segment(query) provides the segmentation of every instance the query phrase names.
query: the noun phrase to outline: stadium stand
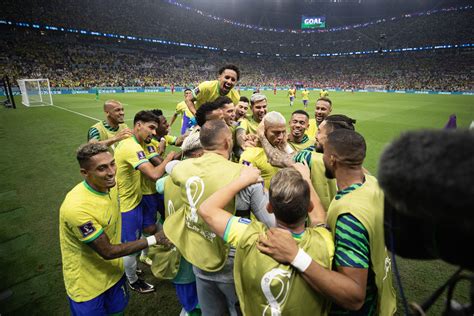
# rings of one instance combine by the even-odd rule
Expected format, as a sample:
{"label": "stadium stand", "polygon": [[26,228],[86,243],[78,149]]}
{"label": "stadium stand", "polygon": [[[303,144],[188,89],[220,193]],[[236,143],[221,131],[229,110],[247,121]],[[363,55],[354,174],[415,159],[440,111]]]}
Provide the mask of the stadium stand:
{"label": "stadium stand", "polygon": [[[474,56],[469,51],[411,52],[375,56],[323,57],[306,59],[288,58],[238,56],[200,50],[181,49],[134,42],[119,42],[103,38],[92,38],[55,32],[39,33],[21,29],[11,33],[10,37],[3,36],[1,42],[1,58],[5,61],[0,66],[0,72],[9,74],[13,82],[22,77],[44,77],[50,79],[52,87],[71,87],[154,86],[194,86],[200,81],[212,78],[222,60],[237,63],[244,73],[239,84],[251,86],[272,86],[275,81],[279,87],[299,82],[311,87],[329,87],[347,89],[362,89],[370,85],[382,85],[389,89],[404,89],[456,91],[474,91],[472,76]],[[220,59],[216,62],[216,54]]]}
{"label": "stadium stand", "polygon": [[[92,4],[81,2],[71,4],[68,0],[38,1],[29,0],[20,2],[9,0],[4,2],[3,18],[7,20],[48,24],[57,26],[119,34],[154,37],[174,41],[201,44],[231,51],[241,51],[265,54],[297,54],[310,56],[314,53],[325,53],[345,51],[376,50],[382,45],[387,48],[416,47],[431,45],[474,43],[474,36],[470,29],[473,16],[472,5],[458,10],[442,11],[432,14],[413,17],[409,14],[395,20],[388,19],[384,22],[361,28],[350,28],[335,32],[311,33],[307,34],[288,32],[283,33],[263,31],[241,27],[209,18],[181,8],[162,0],[133,2],[122,0],[115,1],[107,0]],[[380,34],[385,34],[385,40],[380,41]],[[93,15],[94,19],[86,18]],[[121,23],[111,23],[118,20]]]}

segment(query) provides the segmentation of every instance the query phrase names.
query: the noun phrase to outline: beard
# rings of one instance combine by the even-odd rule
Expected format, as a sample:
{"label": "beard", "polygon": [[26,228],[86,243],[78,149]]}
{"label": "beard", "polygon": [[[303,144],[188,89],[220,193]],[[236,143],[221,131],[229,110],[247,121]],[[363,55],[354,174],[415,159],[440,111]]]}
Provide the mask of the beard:
{"label": "beard", "polygon": [[324,153],[324,150],[321,144],[317,143],[316,144],[315,151],[319,153]]}
{"label": "beard", "polygon": [[334,173],[332,172],[325,162],[324,161],[325,171],[325,177],[329,179],[335,179]]}

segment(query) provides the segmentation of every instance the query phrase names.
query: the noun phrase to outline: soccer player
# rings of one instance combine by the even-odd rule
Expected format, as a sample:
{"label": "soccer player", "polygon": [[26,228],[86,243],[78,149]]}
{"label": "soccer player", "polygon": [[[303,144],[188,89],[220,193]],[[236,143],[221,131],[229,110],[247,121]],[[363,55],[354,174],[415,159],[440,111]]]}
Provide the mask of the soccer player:
{"label": "soccer player", "polygon": [[119,101],[113,100],[107,100],[104,104],[103,109],[105,113],[106,119],[93,125],[88,132],[88,142],[99,142],[111,148],[112,153],[116,143],[131,136],[132,132],[124,122],[124,107]]}
{"label": "soccer player", "polygon": [[302,93],[302,100],[304,107],[305,111],[307,109],[307,105],[309,101],[309,92],[305,87],[304,90],[300,93]]}
{"label": "soccer player", "polygon": [[[278,224],[302,250],[302,254],[291,260],[281,263],[267,257],[257,249],[259,235],[272,234],[264,224],[235,216],[223,209],[237,192],[248,185],[258,181],[259,171],[252,167],[244,167],[239,177],[213,194],[201,204],[198,210],[203,219],[217,235],[236,248],[234,274],[236,289],[243,315],[327,315],[329,303],[324,296],[311,290],[305,283],[302,274],[312,262],[312,257],[323,268],[330,270],[334,251],[334,243],[324,221],[311,222],[311,227],[305,228],[305,218],[313,213],[319,213],[320,218],[324,218],[324,212],[311,185],[308,169],[301,165],[295,165],[295,168],[287,168],[279,171],[270,182],[270,200],[267,207],[270,212],[274,213]],[[294,169],[302,169],[302,174]]]}
{"label": "soccer player", "polygon": [[249,108],[249,100],[247,97],[243,96],[241,96],[235,110],[235,121],[238,122],[246,118],[247,112]]}
{"label": "soccer player", "polygon": [[[145,145],[150,143],[156,133],[158,126],[157,121],[160,119],[150,111],[139,111],[134,118],[133,136],[120,142],[115,151],[115,156],[117,167],[117,177],[118,189],[120,200],[120,209],[122,217],[122,242],[127,242],[137,240],[140,236],[142,232],[151,236],[156,229],[156,212],[149,212],[142,199],[141,178],[146,177],[153,181],[157,180],[165,173],[165,166],[174,156],[174,152],[170,152],[164,160],[162,164],[155,166],[147,159],[144,149]],[[135,255],[130,255],[124,258],[124,266],[130,288],[140,293],[146,293],[154,291],[154,287],[143,280],[138,278],[136,271],[137,261]]]}
{"label": "soccer player", "polygon": [[141,239],[126,243],[121,243],[121,224],[118,193],[115,179],[116,167],[113,155],[109,151],[106,145],[98,143],[89,143],[80,147],[77,153],[77,158],[84,181],[75,186],[67,195],[61,206],[59,224],[63,272],[65,285],[72,315],[95,315],[118,314],[123,312],[128,303],[128,293],[125,287],[125,281],[122,257],[139,251],[158,242],[162,244],[168,244],[162,232],[156,234],[145,239]]}
{"label": "soccer player", "polygon": [[252,115],[253,116],[243,119],[239,125],[236,130],[236,139],[238,144],[244,151],[246,147],[255,146],[255,141],[252,135],[256,135],[257,129],[259,124],[267,112],[267,99],[265,95],[261,94],[253,94],[250,99]]}
{"label": "soccer player", "polygon": [[[189,120],[193,118],[194,116],[188,108],[185,101],[182,101],[177,104],[175,112],[171,118],[170,123],[170,127],[172,126],[178,116],[178,115],[182,115],[180,135],[186,134],[185,133],[188,128]],[[188,95],[192,95],[192,90],[188,89],[184,89],[184,96],[185,100],[188,96]]]}
{"label": "soccer player", "polygon": [[226,123],[231,129],[233,131],[235,131],[235,107],[230,98],[224,96],[218,98],[214,101],[221,110],[222,110],[223,118]]}
{"label": "soccer player", "polygon": [[[264,150],[262,147],[247,147],[240,156],[240,163],[247,165],[251,165],[259,169],[264,182],[264,186],[268,189],[270,186],[270,181],[280,168],[274,167],[269,163]],[[286,119],[278,112],[272,111],[265,115],[264,119],[265,129],[265,136],[271,145],[278,148],[283,151],[287,150],[289,151],[288,145],[286,142]]]}
{"label": "soccer player", "polygon": [[293,106],[294,100],[296,97],[296,86],[294,86],[289,88],[288,93],[287,95],[289,96],[290,106],[290,107]]}
{"label": "soccer player", "polygon": [[315,141],[314,138],[310,137],[305,133],[309,125],[309,117],[308,113],[303,110],[297,110],[292,113],[291,118],[289,122],[290,132],[288,136],[288,143],[295,151],[299,151],[314,145]]}
{"label": "soccer player", "polygon": [[327,90],[321,89],[319,94],[320,98],[328,98],[329,96],[329,92]]}
{"label": "soccer player", "polygon": [[208,120],[223,119],[224,117],[222,111],[222,109],[220,105],[214,102],[209,102],[204,104],[197,110],[195,118],[196,118],[196,122],[199,127],[202,127]]}
{"label": "soccer player", "polygon": [[[334,270],[328,270],[314,259],[303,272],[304,278],[314,290],[333,300],[332,313],[348,315],[394,315],[396,310],[396,297],[392,284],[391,261],[385,246],[383,221],[384,195],[375,177],[365,174],[362,167],[366,152],[366,144],[364,138],[354,130],[340,129],[329,134],[325,146],[323,159],[327,177],[336,179],[339,190],[328,211],[327,221],[335,241]],[[293,262],[295,258],[305,254],[305,250],[299,248],[287,231],[276,229],[264,239],[261,238],[257,248],[279,262]]]}
{"label": "soccer player", "polygon": [[[181,162],[174,167],[171,173],[171,177],[174,184],[180,187],[180,199],[183,203],[182,207],[176,212],[167,217],[164,224],[165,233],[186,259],[194,266],[199,302],[204,315],[222,315],[227,312],[231,315],[238,315],[235,304],[237,300],[232,276],[233,262],[233,251],[219,238],[212,232],[197,214],[197,209],[204,199],[239,176],[242,165],[228,161],[233,146],[231,133],[224,120],[209,120],[201,127],[200,140],[205,154],[198,158],[188,159]],[[268,200],[260,183],[246,189],[227,205],[225,209],[233,215],[237,209],[251,209],[256,217],[270,226],[274,226],[274,218],[267,213],[265,206]]]}
{"label": "soccer player", "polygon": [[99,99],[99,90],[97,86],[96,88],[95,91],[96,89],[95,93],[96,101],[100,100]]}
{"label": "soccer player", "polygon": [[312,138],[316,136],[318,132],[318,128],[322,121],[328,116],[329,116],[332,110],[332,101],[328,98],[324,97],[320,97],[316,102],[315,109],[315,118],[309,120],[309,126],[306,132],[307,135]]}
{"label": "soccer player", "polygon": [[273,85],[273,90],[275,96],[277,92],[277,85],[275,82]]}
{"label": "soccer player", "polygon": [[310,167],[313,186],[317,192],[323,206],[327,210],[337,191],[335,180],[327,179],[324,175],[324,166],[322,158],[322,154],[325,142],[329,133],[337,129],[345,129],[354,130],[355,120],[343,115],[331,115],[326,118],[321,125],[321,129],[317,136],[317,142],[316,147],[309,147],[299,152],[289,153],[284,152],[272,146],[268,140],[264,137],[264,133],[259,130],[259,138],[267,156],[269,163],[276,167],[287,167],[291,166],[296,162],[305,163]]}
{"label": "soccer player", "polygon": [[217,80],[211,81],[206,81],[199,84],[197,88],[194,89],[192,95],[188,95],[186,98],[186,103],[191,113],[195,115],[197,109],[203,104],[207,102],[212,102],[220,96],[226,96],[230,98],[234,104],[238,104],[240,97],[239,93],[234,88],[240,77],[240,71],[237,66],[229,64],[220,68],[218,72],[219,75]]}
{"label": "soccer player", "polygon": [[[164,219],[164,204],[163,195],[157,193],[155,180],[154,182],[146,176],[142,176],[141,180],[142,202],[145,216],[144,217],[148,222],[144,222],[144,226],[147,227],[147,233],[143,234],[145,237],[156,232],[157,228],[155,224],[157,220],[157,213],[160,213],[161,219]],[[163,140],[167,135],[169,130],[169,126],[166,119],[161,110],[157,109],[151,111],[157,118],[157,126],[154,137],[149,143],[144,143],[144,151],[147,159],[151,162],[153,166],[158,166],[163,163],[163,159],[160,155],[165,152],[166,144],[163,147],[159,140]],[[140,261],[150,266],[152,263],[147,254],[149,249],[143,249],[139,259]]]}

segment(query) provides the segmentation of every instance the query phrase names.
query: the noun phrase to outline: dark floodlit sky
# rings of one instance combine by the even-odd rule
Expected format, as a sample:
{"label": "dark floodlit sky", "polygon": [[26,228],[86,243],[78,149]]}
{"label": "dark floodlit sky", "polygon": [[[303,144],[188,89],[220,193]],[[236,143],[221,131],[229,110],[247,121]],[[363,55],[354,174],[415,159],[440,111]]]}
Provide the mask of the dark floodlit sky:
{"label": "dark floodlit sky", "polygon": [[301,15],[320,16],[327,16],[326,23],[328,27],[372,21],[382,17],[398,16],[404,13],[418,12],[447,7],[454,5],[472,4],[472,0],[175,0],[191,7],[203,10],[217,16],[225,17],[235,21],[266,27],[299,28],[301,21]]}

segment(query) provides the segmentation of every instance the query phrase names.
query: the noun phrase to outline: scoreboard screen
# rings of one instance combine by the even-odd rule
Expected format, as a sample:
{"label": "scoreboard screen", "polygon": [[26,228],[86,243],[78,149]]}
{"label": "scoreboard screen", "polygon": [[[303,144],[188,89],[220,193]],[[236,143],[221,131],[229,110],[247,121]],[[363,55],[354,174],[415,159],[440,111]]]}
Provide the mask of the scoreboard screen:
{"label": "scoreboard screen", "polygon": [[322,16],[314,17],[316,16],[302,16],[301,23],[301,29],[312,29],[325,28],[326,24],[326,17]]}

